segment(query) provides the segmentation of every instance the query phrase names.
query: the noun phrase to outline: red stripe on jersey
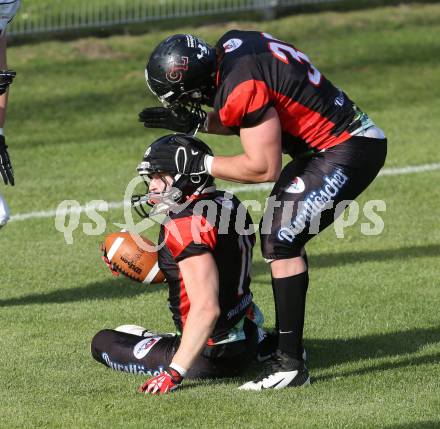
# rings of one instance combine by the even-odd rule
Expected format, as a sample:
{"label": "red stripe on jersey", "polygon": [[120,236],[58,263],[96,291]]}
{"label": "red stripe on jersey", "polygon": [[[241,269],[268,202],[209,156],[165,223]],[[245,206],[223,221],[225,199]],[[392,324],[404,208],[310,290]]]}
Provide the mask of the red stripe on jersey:
{"label": "red stripe on jersey", "polygon": [[344,131],[338,136],[332,134],[335,124],[317,112],[295,101],[289,97],[271,90],[264,81],[248,80],[236,86],[227,98],[224,106],[220,109],[219,114],[222,124],[228,127],[236,126],[240,127],[243,117],[247,114],[257,110],[272,100],[279,116],[283,132],[287,132],[295,137],[298,137],[314,148],[320,150],[332,147],[345,141],[352,136],[348,132]]}
{"label": "red stripe on jersey", "polygon": [[[218,229],[214,227],[202,216],[192,216],[188,217],[179,218],[169,221],[165,226],[165,237],[166,245],[174,258],[181,254],[191,243],[204,244],[213,250],[217,242]],[[179,272],[179,284],[180,288],[179,295],[179,314],[183,330],[190,308],[190,303],[180,269]]]}
{"label": "red stripe on jersey", "polygon": [[265,105],[270,101],[269,91],[267,86],[264,81],[249,80],[241,83],[235,87],[233,91],[229,94],[223,107],[220,109],[219,114],[221,122],[227,127],[240,127],[243,116],[259,109]]}
{"label": "red stripe on jersey", "polygon": [[320,114],[310,109],[286,96],[271,91],[274,97],[277,101],[275,108],[279,116],[282,129],[292,135],[300,138],[313,148],[320,150],[332,147],[345,141],[352,136],[347,131],[343,131],[339,136],[334,135],[330,132],[334,129],[335,124],[331,121]]}
{"label": "red stripe on jersey", "polygon": [[185,217],[172,220],[165,225],[165,235],[166,245],[169,249],[173,257],[176,258],[186,247],[192,243],[207,245],[210,249],[214,249],[217,242],[217,236],[218,232],[217,228],[208,223],[205,217],[201,216],[192,216],[190,217]]}

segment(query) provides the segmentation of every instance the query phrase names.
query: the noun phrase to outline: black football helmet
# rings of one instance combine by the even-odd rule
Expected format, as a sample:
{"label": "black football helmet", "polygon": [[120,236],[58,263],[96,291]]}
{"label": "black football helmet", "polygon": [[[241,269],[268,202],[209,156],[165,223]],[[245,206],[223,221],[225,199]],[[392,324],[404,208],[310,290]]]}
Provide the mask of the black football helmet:
{"label": "black football helmet", "polygon": [[[215,191],[214,178],[208,174],[196,174],[184,173],[189,151],[197,151],[213,156],[212,151],[205,143],[195,137],[183,134],[174,134],[164,136],[156,140],[147,148],[142,161],[136,169],[147,185],[147,193],[143,195],[133,195],[131,201],[132,206],[141,217],[148,217],[154,214],[167,212],[175,206],[184,202],[190,196]],[[164,191],[159,193],[149,192],[149,178],[153,173],[160,174],[170,174],[173,178],[171,185],[162,179],[166,185]]]}
{"label": "black football helmet", "polygon": [[216,49],[212,47],[202,40],[190,34],[178,34],[169,37],[160,43],[152,53],[146,66],[145,73],[146,80],[150,89],[166,107],[175,104],[191,105],[194,103],[198,105],[205,104],[212,107],[215,91],[216,57]]}

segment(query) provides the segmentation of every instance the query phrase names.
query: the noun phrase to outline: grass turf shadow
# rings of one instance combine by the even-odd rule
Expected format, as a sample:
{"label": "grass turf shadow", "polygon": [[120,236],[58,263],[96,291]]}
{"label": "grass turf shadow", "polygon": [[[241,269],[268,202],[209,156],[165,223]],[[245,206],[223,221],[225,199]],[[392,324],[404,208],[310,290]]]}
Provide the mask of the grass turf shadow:
{"label": "grass turf shadow", "polygon": [[152,293],[169,287],[165,283],[147,286],[130,281],[126,279],[118,279],[102,281],[89,284],[87,286],[56,290],[39,294],[35,293],[15,298],[11,298],[0,300],[0,308],[4,307],[40,304],[54,304],[95,300],[106,300],[131,297],[146,293]]}
{"label": "grass turf shadow", "polygon": [[440,360],[440,353],[433,353],[428,355],[401,359],[397,361],[391,361],[378,363],[373,360],[368,362],[368,366],[363,368],[346,370],[335,371],[330,374],[321,375],[313,378],[313,381],[318,382],[330,380],[342,377],[351,377],[360,376],[375,372],[383,372],[389,370],[393,371],[397,368],[401,368],[412,367],[422,365],[437,364]]}
{"label": "grass turf shadow", "polygon": [[405,423],[401,424],[394,424],[387,426],[380,426],[384,429],[430,429],[439,428],[440,426],[440,418],[436,420],[426,420],[414,422]]}
{"label": "grass turf shadow", "polygon": [[379,261],[381,262],[393,260],[402,260],[423,257],[440,257],[440,244],[430,244],[419,246],[404,247],[393,249],[387,249],[375,251],[367,251],[349,252],[322,254],[313,255],[308,255],[310,263],[311,269],[315,267],[321,268],[326,267],[339,266],[348,264]]}
{"label": "grass turf shadow", "polygon": [[[310,339],[305,341],[305,347],[307,351],[307,366],[311,369],[312,381],[317,382],[327,381],[340,377],[350,377],[419,365],[436,364],[440,361],[440,353],[436,352],[420,356],[412,356],[427,344],[440,343],[440,325],[427,328],[419,328],[396,332],[344,339]],[[233,378],[222,378],[209,380],[216,384],[226,384],[236,382],[240,384],[255,378],[263,368],[264,364],[253,361],[243,372],[240,376]],[[354,369],[337,369],[330,374],[314,376],[313,371],[357,361],[366,361],[361,367]],[[192,388],[207,382],[206,381],[191,380]],[[398,360],[394,358],[401,356]]]}
{"label": "grass turf shadow", "polygon": [[[440,343],[440,325],[427,328],[418,328],[402,331],[376,334],[360,337],[356,337],[344,339],[305,339],[305,346],[309,357],[311,367],[318,368],[324,368],[349,362],[354,362],[362,360],[371,360],[374,366],[374,360],[382,360],[390,357],[394,358],[399,356],[417,353],[420,349],[429,344]],[[440,353],[436,353],[432,360],[438,361]],[[426,356],[416,357],[414,360],[420,359],[425,360]],[[393,362],[391,366],[398,366],[399,362]],[[412,359],[408,359],[408,364],[411,364]],[[383,365],[387,366],[388,362]],[[375,366],[381,366],[381,364]]]}
{"label": "grass turf shadow", "polygon": [[[392,260],[403,260],[412,258],[425,257],[440,257],[440,245],[434,244],[428,244],[430,245],[415,246],[380,250],[376,251],[359,251],[341,252],[316,254],[312,253],[308,253],[308,259],[311,270],[318,268],[324,268],[340,266],[351,264],[370,262],[384,262]],[[253,262],[252,269],[254,275],[262,275],[270,272],[269,264],[261,260]]]}

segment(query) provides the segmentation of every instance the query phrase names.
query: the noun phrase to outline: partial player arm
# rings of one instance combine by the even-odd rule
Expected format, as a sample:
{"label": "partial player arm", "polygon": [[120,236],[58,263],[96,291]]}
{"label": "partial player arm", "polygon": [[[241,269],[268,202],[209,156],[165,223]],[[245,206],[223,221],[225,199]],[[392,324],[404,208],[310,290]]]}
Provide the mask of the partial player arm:
{"label": "partial player arm", "polygon": [[173,359],[173,362],[186,369],[190,368],[196,358],[200,353],[205,345],[213,330],[216,322],[220,314],[220,309],[218,301],[219,279],[217,266],[211,253],[207,252],[200,255],[193,256],[180,261],[178,265],[181,271],[190,303],[190,308],[183,332],[180,346]]}
{"label": "partial player arm", "polygon": [[277,180],[281,171],[282,161],[281,132],[281,127],[278,115],[275,109],[270,107],[264,115],[261,121],[256,126],[240,129],[240,137],[244,153],[234,156],[229,156],[225,157],[219,156],[212,156],[199,152],[189,154],[185,167],[184,173],[192,175],[205,174],[207,173],[217,178],[244,183],[250,183],[273,182]]}
{"label": "partial player arm", "polygon": [[183,278],[190,303],[190,308],[183,331],[180,345],[168,369],[158,376],[148,380],[139,388],[141,392],[154,394],[159,393],[165,393],[176,389],[180,384],[187,371],[201,352],[212,332],[220,313],[220,309],[218,301],[218,291],[219,287],[218,270],[214,259],[211,253],[207,252],[202,254],[186,258],[178,263]]}
{"label": "partial player arm", "polygon": [[[7,102],[8,99],[7,84],[0,96],[0,174],[4,183],[14,185],[14,180],[13,169],[11,164],[3,131],[3,128],[5,123]],[[0,70],[6,70],[7,66],[6,61],[6,37],[3,31],[0,37]],[[1,80],[5,80],[2,76]]]}
{"label": "partial player arm", "polygon": [[214,177],[237,182],[246,183],[273,182],[277,180],[281,170],[282,151],[281,146],[281,127],[278,115],[274,108],[269,108],[263,117],[261,122],[255,126],[247,128],[241,128],[240,133],[240,139],[245,153],[236,156],[228,157],[215,156],[212,161],[211,168],[211,173]]}
{"label": "partial player arm", "polygon": [[[6,48],[7,50],[6,41],[6,37],[3,31],[0,37],[0,70],[7,70]],[[0,96],[0,128],[3,128],[5,123],[6,114],[7,98],[8,94],[6,89]]]}

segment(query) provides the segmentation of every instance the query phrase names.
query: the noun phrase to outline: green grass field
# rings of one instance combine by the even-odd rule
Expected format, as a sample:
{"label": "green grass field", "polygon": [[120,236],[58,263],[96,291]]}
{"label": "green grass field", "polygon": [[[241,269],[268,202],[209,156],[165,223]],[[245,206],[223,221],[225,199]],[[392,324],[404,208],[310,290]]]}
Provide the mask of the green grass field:
{"label": "green grass field", "polygon": [[[94,15],[94,20],[102,19],[106,16],[112,15],[113,17],[122,16],[127,12],[131,15],[134,12],[140,12],[141,7],[149,10],[158,15],[163,14],[166,9],[169,13],[173,6],[179,6],[186,5],[192,8],[194,3],[192,0],[139,0],[135,1],[131,0],[34,0],[30,2],[23,1],[15,20],[22,20],[29,23],[34,21],[42,23],[46,20],[56,19],[59,15],[79,15],[84,16],[85,14]],[[204,7],[222,3],[217,0],[205,0],[203,4]],[[203,3],[199,1],[199,6]],[[66,19],[70,22],[70,18]]]}
{"label": "green grass field", "polygon": [[[91,221],[83,214],[70,246],[55,228],[53,217],[13,221],[0,232],[0,428],[52,427],[135,428],[143,427],[348,428],[422,429],[440,427],[440,317],[439,313],[440,235],[439,226],[440,170],[426,172],[379,177],[359,199],[361,205],[372,198],[386,201],[385,228],[381,236],[362,236],[360,221],[345,231],[345,239],[337,239],[332,227],[310,243],[308,249],[311,266],[305,337],[313,383],[310,388],[253,394],[235,389],[243,379],[211,382],[187,382],[179,392],[165,397],[145,397],[135,392],[144,377],[115,373],[92,361],[89,350],[91,337],[100,329],[133,322],[162,332],[173,328],[167,307],[165,286],[146,288],[125,279],[113,279],[100,261],[98,246],[104,235],[88,236],[82,232],[82,223]],[[168,34],[163,33],[35,44],[10,48],[8,64],[19,72],[11,90],[6,133],[16,174],[15,188],[0,186],[15,215],[55,209],[62,200],[73,199],[83,205],[92,200],[121,201],[127,183],[133,176],[146,146],[163,131],[146,131],[137,121],[137,112],[155,100],[147,94],[143,78],[144,61],[154,45]],[[246,28],[258,28],[295,43],[327,77],[340,86],[387,131],[390,146],[386,169],[439,162],[440,108],[440,4],[385,8],[346,13],[325,13],[287,17],[274,22],[246,23]],[[268,269],[257,250],[254,262],[253,289],[256,301],[266,314],[266,326],[274,327],[273,306]],[[206,140],[218,154],[236,153],[241,149],[238,139],[209,136]],[[192,31],[212,42],[229,28],[240,27],[239,23],[175,31]],[[106,234],[118,229],[112,222],[123,222],[122,209],[102,213],[107,222]],[[240,198],[264,200],[266,192],[240,192]],[[246,377],[252,376],[258,368],[252,367]]]}

